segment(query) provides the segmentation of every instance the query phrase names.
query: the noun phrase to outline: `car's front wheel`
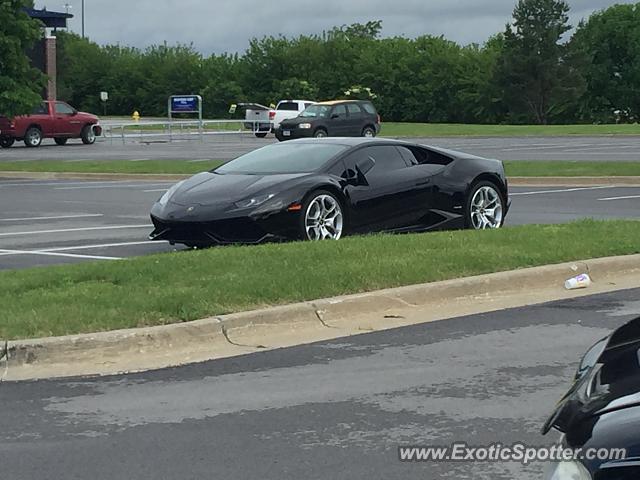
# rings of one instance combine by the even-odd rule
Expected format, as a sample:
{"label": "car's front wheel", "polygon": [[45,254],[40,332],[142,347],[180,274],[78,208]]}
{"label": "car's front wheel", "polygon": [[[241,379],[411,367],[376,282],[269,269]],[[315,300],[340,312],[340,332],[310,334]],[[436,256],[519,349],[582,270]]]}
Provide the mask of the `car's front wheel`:
{"label": "car's front wheel", "polygon": [[320,128],[315,131],[313,136],[316,138],[324,138],[328,136],[328,135],[327,131],[321,128]]}
{"label": "car's front wheel", "polygon": [[0,137],[0,147],[3,148],[9,148],[14,144],[15,140],[14,138],[10,137]]}
{"label": "car's front wheel", "polygon": [[341,238],[345,226],[344,217],[342,206],[340,201],[330,192],[321,190],[312,193],[303,204],[301,222],[302,238],[306,240],[337,240]]}
{"label": "car's front wheel", "polygon": [[479,230],[500,228],[504,222],[505,201],[497,186],[493,183],[488,181],[481,181],[473,186],[470,194],[467,200],[466,216],[465,221],[467,227]]}
{"label": "car's front wheel", "polygon": [[41,145],[42,139],[42,133],[40,129],[36,127],[31,127],[25,132],[24,142],[27,147],[37,147]]}
{"label": "car's front wheel", "polygon": [[94,144],[96,140],[96,136],[95,132],[94,127],[93,125],[86,125],[83,129],[81,133],[81,137],[83,144],[88,145],[90,145]]}

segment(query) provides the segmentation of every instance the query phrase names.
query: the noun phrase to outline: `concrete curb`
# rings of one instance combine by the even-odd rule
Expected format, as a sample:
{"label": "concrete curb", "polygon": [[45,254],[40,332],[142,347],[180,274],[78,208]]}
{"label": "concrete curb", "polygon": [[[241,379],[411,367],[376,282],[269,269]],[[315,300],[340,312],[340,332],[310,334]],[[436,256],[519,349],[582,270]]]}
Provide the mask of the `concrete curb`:
{"label": "concrete curb", "polygon": [[[220,316],[186,323],[61,337],[13,341],[7,342],[4,362],[7,370],[23,367],[34,368],[59,364],[72,364],[76,366],[75,375],[102,373],[95,365],[104,365],[124,355],[130,355],[141,369],[168,366],[173,363],[146,364],[138,360],[149,354],[161,355],[168,351],[185,351],[183,362],[195,361],[192,352],[206,352],[200,359],[212,358],[211,355],[232,345],[238,347],[265,348],[261,344],[247,345],[237,340],[245,337],[263,338],[263,333],[285,332],[301,328],[326,328],[337,322],[347,324],[356,317],[371,314],[382,314],[402,308],[420,307],[441,308],[449,303],[472,302],[478,298],[501,297],[553,287],[560,289],[567,278],[582,272],[588,272],[596,283],[603,285],[622,275],[640,276],[640,254],[570,262],[424,284],[401,287],[360,294],[336,297]],[[3,349],[0,349],[0,366],[2,366]]]}
{"label": "concrete curb", "polygon": [[[100,180],[111,181],[124,180],[147,181],[178,181],[192,176],[188,174],[142,174],[108,173],[84,173],[62,172],[30,172],[0,171],[0,179],[50,180]],[[516,177],[508,177],[510,186],[584,186],[609,185],[640,186],[640,176],[605,176],[599,177],[587,176],[565,177]]]}

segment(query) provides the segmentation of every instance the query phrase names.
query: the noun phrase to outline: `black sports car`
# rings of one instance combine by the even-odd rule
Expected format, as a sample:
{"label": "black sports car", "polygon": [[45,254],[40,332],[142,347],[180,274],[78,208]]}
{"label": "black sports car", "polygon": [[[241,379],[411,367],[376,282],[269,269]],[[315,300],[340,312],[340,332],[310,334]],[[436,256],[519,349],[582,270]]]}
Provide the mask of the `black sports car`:
{"label": "black sports car", "polygon": [[211,171],[198,174],[173,186],[152,207],[151,218],[155,227],[149,238],[194,246],[235,243],[256,243],[271,239],[337,239],[346,234],[383,231],[402,232],[450,228],[497,228],[502,226],[509,207],[507,184],[502,162],[447,150],[394,140],[356,138],[300,139],[266,146],[231,161]]}
{"label": "black sports car", "polygon": [[623,326],[591,347],[584,356],[576,373],[573,386],[559,403],[542,430],[545,435],[552,427],[564,433],[562,446],[570,451],[579,453],[575,459],[570,456],[564,461],[558,461],[550,465],[545,478],[549,480],[636,480],[640,478],[640,317]]}

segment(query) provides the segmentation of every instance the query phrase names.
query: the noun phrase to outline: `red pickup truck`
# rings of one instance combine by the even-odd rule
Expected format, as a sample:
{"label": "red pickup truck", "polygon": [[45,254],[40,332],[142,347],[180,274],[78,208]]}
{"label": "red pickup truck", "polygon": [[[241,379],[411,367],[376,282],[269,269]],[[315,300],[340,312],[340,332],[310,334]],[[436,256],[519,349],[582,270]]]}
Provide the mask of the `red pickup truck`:
{"label": "red pickup truck", "polygon": [[10,148],[16,140],[23,140],[27,147],[38,147],[44,138],[53,138],[58,145],[65,145],[70,138],[81,138],[83,143],[89,145],[95,143],[96,137],[102,133],[98,117],[94,115],[78,111],[64,102],[58,101],[44,101],[29,115],[19,116],[11,120],[0,116],[0,148]]}

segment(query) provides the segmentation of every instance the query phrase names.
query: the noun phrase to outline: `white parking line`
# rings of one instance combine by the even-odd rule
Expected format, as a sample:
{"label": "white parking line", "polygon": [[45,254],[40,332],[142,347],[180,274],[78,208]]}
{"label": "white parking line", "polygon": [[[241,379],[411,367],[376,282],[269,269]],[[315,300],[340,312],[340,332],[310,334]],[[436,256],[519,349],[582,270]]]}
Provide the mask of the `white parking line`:
{"label": "white parking line", "polygon": [[56,187],[55,190],[78,190],[85,189],[122,188],[139,188],[151,186],[156,186],[171,185],[175,182],[165,182],[161,183],[134,184],[102,185],[104,186],[89,186],[85,185],[81,186],[59,187]]}
{"label": "white parking line", "polygon": [[47,234],[57,233],[91,231],[108,230],[131,229],[152,228],[154,225],[146,224],[144,225],[130,225],[108,226],[94,227],[76,228],[66,229],[44,230],[37,231],[15,232],[0,233],[0,237],[17,236]]}
{"label": "white parking line", "polygon": [[34,182],[30,181],[20,182],[14,182],[10,183],[6,182],[0,182],[0,187],[9,187],[16,186],[20,187],[27,186],[60,186],[83,185],[106,185],[121,184],[132,183],[129,181],[125,181],[122,180],[118,181],[85,181],[67,182],[63,181],[49,182]]}
{"label": "white parking line", "polygon": [[543,194],[558,193],[579,191],[588,190],[619,188],[616,186],[596,186],[594,187],[584,187],[564,189],[550,190],[535,191],[525,192],[519,192],[509,193],[509,196],[517,196],[534,195]]}
{"label": "white parking line", "polygon": [[95,259],[100,260],[123,260],[119,257],[97,256],[90,255],[70,254],[39,251],[11,250],[0,249],[0,255],[32,255],[51,256],[55,256],[71,258]]}
{"label": "white parking line", "polygon": [[60,247],[41,249],[38,251],[45,252],[60,252],[78,250],[91,249],[106,248],[117,247],[130,246],[143,245],[158,244],[167,243],[164,241],[141,241],[137,242],[127,242],[115,243],[103,244],[83,245],[64,247]]}
{"label": "white parking line", "polygon": [[628,196],[610,197],[597,199],[600,201],[611,201],[616,200],[635,199],[640,198],[640,195],[630,195],[632,196]]}
{"label": "white parking line", "polygon": [[46,220],[67,219],[78,218],[101,217],[104,215],[102,214],[80,214],[76,215],[63,215],[59,216],[37,217],[10,218],[4,219],[0,219],[0,222],[8,222],[27,221]]}

